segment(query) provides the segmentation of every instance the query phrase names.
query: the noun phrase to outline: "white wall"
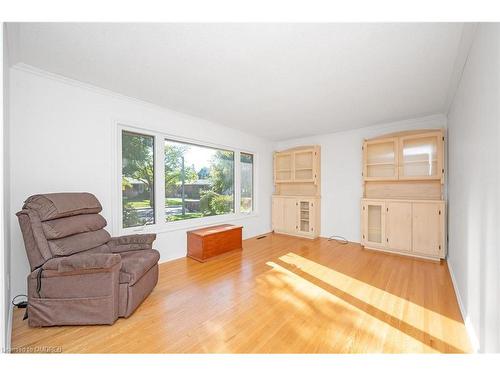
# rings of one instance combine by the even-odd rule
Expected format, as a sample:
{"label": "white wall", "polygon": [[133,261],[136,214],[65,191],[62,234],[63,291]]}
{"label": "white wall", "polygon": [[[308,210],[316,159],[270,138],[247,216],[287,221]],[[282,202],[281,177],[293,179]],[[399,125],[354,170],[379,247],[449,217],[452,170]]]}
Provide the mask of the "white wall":
{"label": "white wall", "polygon": [[[253,151],[257,153],[257,172],[258,215],[234,222],[244,226],[244,238],[270,231],[270,213],[272,186],[272,143],[250,135],[197,118],[185,115],[68,80],[25,67],[13,67],[11,71],[11,113],[10,156],[11,208],[12,294],[23,292],[25,288],[25,278],[29,270],[21,235],[15,214],[22,206],[24,199],[35,193],[63,191],[88,191],[94,193],[103,204],[103,214],[108,221],[108,229],[113,228],[113,204],[116,179],[117,152],[114,146],[116,121],[143,127],[182,137]],[[186,230],[168,232],[159,233],[155,246],[161,253],[161,262],[186,255]]]}
{"label": "white wall", "polygon": [[1,109],[3,125],[1,132],[0,153],[1,160],[0,167],[0,175],[3,181],[0,187],[1,196],[0,205],[2,214],[0,216],[0,250],[1,257],[0,262],[1,306],[1,349],[10,347],[9,313],[10,303],[10,288],[9,284],[10,278],[10,271],[9,232],[10,227],[9,222],[8,210],[9,204],[9,193],[8,184],[6,184],[8,171],[8,141],[9,101],[9,58],[7,44],[6,26],[3,23],[0,32],[3,43],[2,54],[2,75],[0,78],[3,88],[2,92],[3,104]]}
{"label": "white wall", "polygon": [[500,325],[499,314],[500,274],[499,237],[500,224],[499,217],[499,174],[500,78],[500,24],[479,24],[459,86],[448,115],[449,144],[449,264],[453,273],[463,312],[473,341],[478,341],[480,351],[500,351],[499,335]]}
{"label": "white wall", "polygon": [[435,115],[421,118],[385,124],[381,124],[354,130],[279,142],[277,146],[278,150],[299,145],[314,144],[321,144],[321,190],[322,194],[321,207],[321,236],[326,237],[334,235],[340,235],[351,241],[360,242],[361,233],[360,202],[362,195],[362,146],[365,139],[388,133],[404,130],[432,128],[446,128],[446,117],[442,115]]}
{"label": "white wall", "polygon": [[2,198],[0,202],[2,214],[0,217],[0,243],[2,256],[0,261],[2,274],[0,278],[2,287],[1,293],[2,313],[2,333],[1,331],[2,342],[1,347],[7,349],[10,347],[10,305],[10,253],[9,249],[10,241],[10,226],[9,217],[10,195],[9,185],[4,182],[8,181],[9,169],[9,144],[8,140],[9,136],[9,102],[10,93],[9,66],[10,57],[7,42],[7,28],[4,22],[1,29],[3,43],[2,74],[3,88],[2,92],[3,100],[2,110],[3,114],[2,117],[3,121],[2,134],[0,145],[0,154],[2,159],[0,165],[3,182],[0,188]]}

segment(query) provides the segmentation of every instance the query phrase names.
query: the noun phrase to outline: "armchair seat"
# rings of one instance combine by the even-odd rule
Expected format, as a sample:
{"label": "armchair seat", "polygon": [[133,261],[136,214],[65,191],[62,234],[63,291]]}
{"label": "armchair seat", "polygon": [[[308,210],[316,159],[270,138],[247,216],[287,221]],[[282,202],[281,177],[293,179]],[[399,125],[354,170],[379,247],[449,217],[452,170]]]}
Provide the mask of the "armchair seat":
{"label": "armchair seat", "polygon": [[105,219],[99,214],[103,209],[95,196],[89,193],[56,193],[35,195],[26,200],[21,211],[17,213],[31,270],[28,276],[28,322],[31,327],[66,325],[112,324],[120,317],[129,317],[151,292],[158,282],[158,263],[160,256],[159,252],[152,249],[152,244],[156,238],[156,234],[132,235],[112,238],[104,228],[107,224]]}
{"label": "armchair seat", "polygon": [[120,283],[127,283],[131,286],[133,285],[154,266],[158,263],[160,256],[159,252],[156,250],[140,250],[138,251],[132,251],[120,253],[122,264],[120,271],[119,280]]}

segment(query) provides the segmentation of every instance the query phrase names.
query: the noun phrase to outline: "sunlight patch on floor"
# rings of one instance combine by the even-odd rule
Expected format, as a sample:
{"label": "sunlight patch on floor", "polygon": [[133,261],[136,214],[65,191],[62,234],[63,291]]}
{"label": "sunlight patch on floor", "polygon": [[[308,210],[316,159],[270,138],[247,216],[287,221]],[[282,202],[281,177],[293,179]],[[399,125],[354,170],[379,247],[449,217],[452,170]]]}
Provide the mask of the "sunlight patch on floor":
{"label": "sunlight patch on floor", "polygon": [[[390,333],[391,337],[404,336],[404,347],[409,351],[429,351],[433,352],[437,350],[426,343],[433,342],[441,348],[450,345],[453,349],[454,345],[448,344],[449,337],[445,337],[440,327],[444,324],[456,331],[458,338],[463,330],[463,324],[419,305],[361,281],[293,253],[289,253],[278,259],[292,268],[286,268],[275,262],[265,263],[279,273],[272,276],[269,273],[266,277],[267,282],[277,284],[273,296],[279,300],[286,300],[301,312],[315,313],[319,310],[330,319],[338,321],[339,317],[332,305],[342,306],[351,311],[347,320],[341,321],[344,326],[358,326],[360,321],[369,321],[368,329],[364,329],[363,335],[373,337],[373,341],[383,342],[389,331],[400,330],[396,334]],[[467,351],[466,340],[454,340],[465,345],[455,347],[455,351]],[[310,275],[313,280],[297,275],[301,272]],[[325,289],[325,284],[338,292],[332,293]],[[347,336],[346,341],[358,339]],[[388,347],[379,349],[386,352]],[[349,301],[357,301],[354,305]],[[278,278],[279,282],[272,280]],[[314,279],[319,280],[315,284]],[[386,312],[391,310],[392,314]],[[320,283],[324,283],[323,288]]]}
{"label": "sunlight patch on floor", "polygon": [[[279,258],[280,260],[293,266],[328,284],[341,290],[345,290],[348,285],[349,289],[349,294],[372,305],[377,308],[385,311],[387,306],[399,307],[408,306],[412,316],[416,319],[411,319],[405,322],[423,330],[426,328],[426,324],[430,324],[437,319],[444,321],[445,324],[453,326],[458,330],[463,324],[452,319],[446,316],[425,308],[413,302],[390,293],[384,290],[339,272],[303,257],[294,253],[289,253]],[[423,314],[426,318],[423,324],[421,317]],[[369,295],[369,300],[365,297]]]}

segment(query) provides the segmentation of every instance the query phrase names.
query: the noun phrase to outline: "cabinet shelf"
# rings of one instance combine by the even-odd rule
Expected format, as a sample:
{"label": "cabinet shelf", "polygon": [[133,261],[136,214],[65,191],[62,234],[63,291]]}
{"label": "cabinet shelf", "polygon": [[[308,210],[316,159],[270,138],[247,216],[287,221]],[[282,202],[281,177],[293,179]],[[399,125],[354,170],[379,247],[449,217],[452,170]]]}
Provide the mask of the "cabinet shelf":
{"label": "cabinet shelf", "polygon": [[431,160],[409,160],[403,161],[403,164],[408,164],[423,163],[427,164],[432,163],[436,163],[437,161],[437,159],[433,159]]}
{"label": "cabinet shelf", "polygon": [[370,166],[385,166],[383,165],[395,166],[395,163],[393,162],[375,162],[373,163],[368,163],[365,165]]}

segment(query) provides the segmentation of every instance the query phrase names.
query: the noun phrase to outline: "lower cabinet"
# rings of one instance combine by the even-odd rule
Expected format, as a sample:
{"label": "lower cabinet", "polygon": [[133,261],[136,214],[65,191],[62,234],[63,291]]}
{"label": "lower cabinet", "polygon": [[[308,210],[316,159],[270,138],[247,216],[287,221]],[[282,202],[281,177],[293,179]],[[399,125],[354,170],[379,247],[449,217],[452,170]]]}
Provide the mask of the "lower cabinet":
{"label": "lower cabinet", "polygon": [[379,200],[363,199],[361,205],[362,227],[362,245],[369,248],[395,252],[430,258],[445,258],[446,239],[445,234],[445,205],[443,201],[390,200]]}
{"label": "lower cabinet", "polygon": [[320,222],[319,213],[319,199],[314,197],[277,196],[273,196],[272,207],[272,225],[273,229],[276,233],[280,233],[293,235],[310,238],[315,238],[319,236],[320,230],[319,226]]}

